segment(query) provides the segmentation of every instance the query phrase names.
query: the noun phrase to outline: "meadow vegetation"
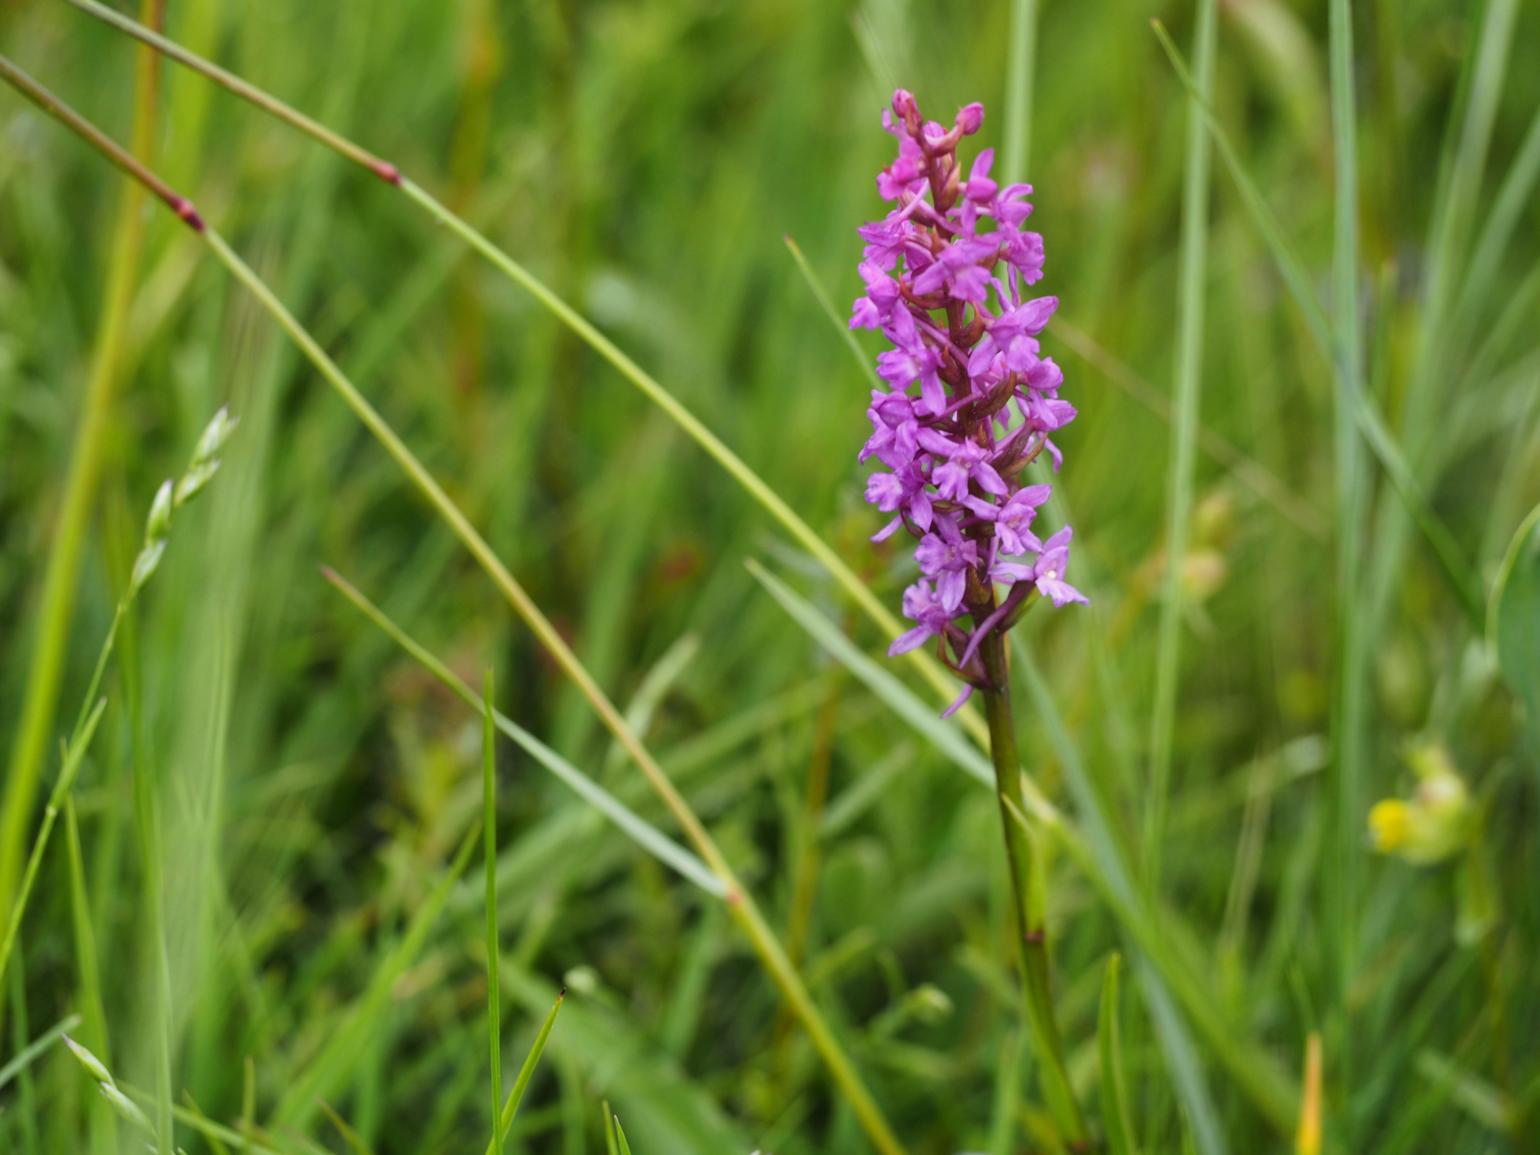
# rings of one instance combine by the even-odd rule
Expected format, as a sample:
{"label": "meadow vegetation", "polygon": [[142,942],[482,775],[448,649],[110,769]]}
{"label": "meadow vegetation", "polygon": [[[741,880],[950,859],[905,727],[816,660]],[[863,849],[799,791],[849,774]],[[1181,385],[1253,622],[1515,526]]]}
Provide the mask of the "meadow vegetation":
{"label": "meadow vegetation", "polygon": [[[149,0],[131,13],[367,150],[361,165],[62,0],[0,8],[0,56],[40,80],[198,207],[203,237],[13,90],[0,91],[0,985],[0,1151],[267,1152],[605,1151],[657,1155],[1018,1152],[1540,1153],[1540,196],[1540,9],[1514,0],[1263,0],[925,5],[909,0],[588,0],[584,4]],[[1043,528],[1073,519],[1080,607],[1027,613],[1009,649],[1025,795],[1005,813],[1032,833],[1069,1088],[1093,1139],[1077,1148],[1025,1029],[1001,822],[982,711],[939,717],[957,689],[928,657],[886,658],[911,560],[860,497],[876,335],[846,329],[864,222],[883,211],[872,180],[894,149],[878,118],[899,86],[938,116],[980,99],[1000,179],[1029,179],[1059,312],[1043,337],[1078,411]]]}

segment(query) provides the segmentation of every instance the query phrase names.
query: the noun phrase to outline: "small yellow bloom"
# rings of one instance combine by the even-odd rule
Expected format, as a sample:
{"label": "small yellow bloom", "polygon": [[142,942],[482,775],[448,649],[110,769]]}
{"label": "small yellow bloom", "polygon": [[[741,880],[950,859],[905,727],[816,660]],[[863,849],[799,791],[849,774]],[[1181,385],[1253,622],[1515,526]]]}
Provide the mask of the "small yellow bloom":
{"label": "small yellow bloom", "polygon": [[1372,841],[1376,850],[1383,853],[1393,853],[1405,845],[1410,829],[1412,820],[1408,804],[1398,799],[1385,799],[1375,804],[1370,811],[1368,819]]}
{"label": "small yellow bloom", "polygon": [[1455,770],[1447,751],[1442,746],[1431,744],[1408,751],[1408,760],[1420,781],[1411,799],[1384,799],[1373,806],[1368,817],[1369,832],[1376,851],[1394,854],[1413,864],[1433,864],[1449,858],[1467,845],[1473,828],[1474,814],[1465,783]]}

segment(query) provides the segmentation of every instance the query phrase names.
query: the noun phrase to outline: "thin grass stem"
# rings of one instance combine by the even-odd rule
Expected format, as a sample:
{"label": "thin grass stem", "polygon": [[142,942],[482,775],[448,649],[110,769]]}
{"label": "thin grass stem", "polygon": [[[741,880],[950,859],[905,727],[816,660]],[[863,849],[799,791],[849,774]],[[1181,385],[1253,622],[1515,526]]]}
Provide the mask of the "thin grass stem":
{"label": "thin grass stem", "polygon": [[501,1154],[506,1129],[501,1120],[500,1105],[502,1081],[500,1027],[499,907],[497,893],[496,776],[495,757],[494,676],[490,667],[485,674],[482,700],[483,840],[485,891],[487,1005],[490,1061],[492,1153]]}
{"label": "thin grass stem", "polygon": [[1337,1066],[1344,1079],[1351,1079],[1352,1032],[1347,1025],[1347,1005],[1356,969],[1356,874],[1362,839],[1360,807],[1364,769],[1366,701],[1369,657],[1364,613],[1359,601],[1362,592],[1361,563],[1366,494],[1361,447],[1353,416],[1363,394],[1363,348],[1358,311],[1358,186],[1351,13],[1348,0],[1330,0],[1330,63],[1335,192],[1333,264],[1333,323],[1337,382],[1334,433],[1337,527],[1336,625],[1338,656],[1337,683],[1331,734],[1332,815],[1329,861],[1325,869],[1324,924],[1330,928],[1335,980]]}
{"label": "thin grass stem", "polygon": [[1189,98],[1183,189],[1174,412],[1167,482],[1168,503],[1162,605],[1159,619],[1150,746],[1151,779],[1148,787],[1143,842],[1143,884],[1151,894],[1159,892],[1173,759],[1173,738],[1180,670],[1181,634],[1185,610],[1185,564],[1190,534],[1195,472],[1195,448],[1202,378],[1205,283],[1210,175],[1210,148],[1200,103],[1211,98],[1217,27],[1217,0],[1200,2],[1194,38],[1196,94]]}

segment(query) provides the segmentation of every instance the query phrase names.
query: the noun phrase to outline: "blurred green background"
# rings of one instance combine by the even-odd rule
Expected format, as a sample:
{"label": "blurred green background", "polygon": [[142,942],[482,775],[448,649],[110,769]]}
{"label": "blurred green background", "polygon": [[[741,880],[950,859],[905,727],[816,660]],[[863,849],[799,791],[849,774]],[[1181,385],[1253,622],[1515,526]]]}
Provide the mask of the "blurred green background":
{"label": "blurred green background", "polygon": [[[860,499],[867,382],[786,251],[793,237],[841,310],[858,288],[856,226],[881,212],[872,177],[891,155],[878,115],[900,83],[937,118],[976,98],[989,107],[981,138],[1024,154],[1060,314],[1045,338],[1081,416],[1060,441],[1087,609],[1031,615],[1023,628],[1053,704],[1017,691],[1026,765],[1073,817],[1072,777],[1090,783],[1133,861],[1145,812],[1167,511],[1186,96],[1149,27],[1157,15],[1187,52],[1192,4],[1043,0],[1037,31],[1029,139],[1001,140],[1012,17],[1009,3],[642,0],[559,3],[167,0],[168,33],[391,158],[571,300],[707,422],[896,605],[910,565]],[[597,722],[385,455],[255,306],[169,215],[148,206],[50,735],[66,731],[133,557],[150,497],[224,402],[242,418],[219,478],[184,516],[120,643],[102,730],[74,794],[106,1035],[93,1041],[125,1082],[152,1087],[157,1037],[169,1036],[179,1102],[235,1126],[249,1085],[275,1151],[349,1150],[325,1116],[268,1117],[358,1003],[480,813],[479,724],[319,578],[331,564],[473,682],[494,665],[502,710],[661,824],[667,821]],[[166,68],[154,162],[243,252],[417,450],[622,707],[641,699],[646,736],[781,929],[798,918],[798,869],[813,869],[803,972],[914,1152],[1033,1151],[1042,1113],[1020,1045],[996,804],[797,628],[744,570],[759,557],[877,655],[886,644],[741,489],[575,336],[379,183],[190,74]],[[1364,583],[1339,597],[1334,565],[1333,375],[1217,156],[1210,200],[1200,438],[1159,928],[1202,987],[1214,1023],[1297,1095],[1308,1032],[1324,1030],[1327,1150],[1446,1153],[1540,1151],[1540,898],[1534,734],[1420,536],[1395,544],[1399,501],[1374,467]],[[1362,325],[1369,388],[1483,592],[1540,489],[1540,220],[1531,177],[1494,263],[1470,262],[1540,108],[1540,8],[1526,3],[1376,0],[1355,5]],[[861,1134],[729,922],[511,747],[500,749],[505,1072],[516,1067],[559,982],[573,989],[514,1134],[521,1150],[600,1151],[599,1100],[611,1101],[639,1154],[863,1151]],[[104,306],[121,178],[10,92],[0,95],[0,730],[11,747],[31,680],[38,607]],[[481,890],[473,869],[455,888],[328,1100],[376,1153],[480,1150],[487,1132]],[[1333,197],[1325,2],[1229,0],[1221,5],[1214,106],[1322,300],[1329,300]],[[135,47],[61,4],[36,0],[0,9],[0,48],[125,141],[133,114]],[[4,984],[4,1059],[82,1005],[79,913],[57,834]],[[1050,922],[1072,1075],[1094,1103],[1096,1012],[1105,957],[1130,943],[1085,874],[1063,856],[1051,862]],[[1412,791],[1408,749],[1445,748],[1485,815],[1474,849],[1435,867],[1371,853],[1369,803]],[[0,1089],[0,1149],[25,1152],[119,1149],[89,1079],[56,1047]],[[1179,1151],[1201,1128],[1136,981],[1123,1001],[1129,1082],[1146,1151]],[[1333,820],[1330,733],[1340,602],[1367,632],[1367,726],[1357,806]],[[1200,1029],[1187,1075],[1202,1082],[1224,1150],[1292,1151],[1292,1122],[1269,1117]],[[133,803],[136,773],[159,798],[172,1013],[160,1015]],[[1350,911],[1358,946],[1347,983],[1338,971],[1332,910]],[[809,783],[828,773],[828,805],[809,806]],[[222,1149],[181,1126],[188,1152]]]}

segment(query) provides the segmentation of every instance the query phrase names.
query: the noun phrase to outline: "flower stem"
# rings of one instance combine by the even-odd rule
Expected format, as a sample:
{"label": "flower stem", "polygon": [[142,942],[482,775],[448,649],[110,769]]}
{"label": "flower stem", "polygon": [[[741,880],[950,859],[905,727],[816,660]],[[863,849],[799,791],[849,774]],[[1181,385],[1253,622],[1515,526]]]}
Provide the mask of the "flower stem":
{"label": "flower stem", "polygon": [[1027,813],[1009,694],[1008,670],[1002,633],[992,630],[978,649],[990,684],[981,691],[984,702],[1010,876],[1021,957],[1023,997],[1032,1041],[1041,1069],[1045,1097],[1072,1150],[1087,1149],[1087,1130],[1069,1082],[1063,1044],[1054,1012],[1039,855],[1025,818]]}

